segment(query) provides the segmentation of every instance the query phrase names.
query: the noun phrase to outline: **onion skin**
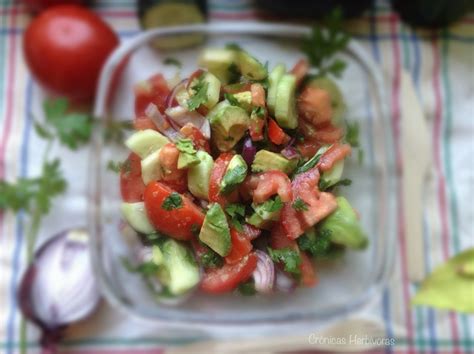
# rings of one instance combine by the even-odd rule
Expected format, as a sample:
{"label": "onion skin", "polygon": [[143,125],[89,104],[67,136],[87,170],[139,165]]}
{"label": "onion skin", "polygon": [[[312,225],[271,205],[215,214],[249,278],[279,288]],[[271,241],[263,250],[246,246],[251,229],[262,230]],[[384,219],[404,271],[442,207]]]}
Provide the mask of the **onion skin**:
{"label": "onion skin", "polygon": [[257,265],[255,270],[252,274],[257,292],[264,294],[272,293],[275,280],[275,267],[273,262],[269,255],[264,252],[260,250],[256,250],[255,253],[257,256]]}
{"label": "onion skin", "polygon": [[256,148],[253,144],[251,139],[247,137],[244,142],[242,150],[242,156],[248,165],[252,164],[255,158],[256,152]]}
{"label": "onion skin", "polygon": [[71,323],[82,319],[90,315],[96,308],[100,300],[100,292],[93,274],[93,270],[89,260],[89,242],[87,233],[81,230],[66,230],[53,237],[48,241],[35,253],[34,260],[25,272],[20,283],[19,290],[17,295],[20,307],[25,317],[42,329],[42,345],[54,351],[54,344],[61,339],[63,330]]}

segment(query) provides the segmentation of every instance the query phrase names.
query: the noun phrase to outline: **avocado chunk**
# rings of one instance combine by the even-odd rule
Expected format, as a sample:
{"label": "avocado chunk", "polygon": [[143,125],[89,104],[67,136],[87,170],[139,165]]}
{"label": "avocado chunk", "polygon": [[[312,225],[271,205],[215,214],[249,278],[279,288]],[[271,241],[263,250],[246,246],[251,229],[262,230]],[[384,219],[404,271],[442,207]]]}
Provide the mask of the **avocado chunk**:
{"label": "avocado chunk", "polygon": [[286,72],[286,68],[284,64],[278,64],[270,73],[268,79],[269,82],[267,94],[267,106],[269,111],[271,115],[275,115],[275,109],[277,89],[278,84],[283,76]]}
{"label": "avocado chunk", "polygon": [[224,85],[236,79],[236,73],[237,55],[235,51],[230,49],[208,48],[203,51],[199,59],[199,65],[207,69],[211,73],[217,77]]}
{"label": "avocado chunk", "polygon": [[297,160],[290,160],[286,158],[280,154],[271,152],[266,150],[261,150],[256,153],[254,161],[251,166],[252,172],[258,173],[273,170],[279,170],[287,174],[289,174],[296,168],[297,164]]}
{"label": "avocado chunk", "polygon": [[177,169],[182,169],[199,164],[200,162],[199,158],[196,155],[196,151],[192,140],[187,138],[180,138],[175,143],[176,148],[179,150],[179,155],[177,165]]}
{"label": "avocado chunk", "polygon": [[275,117],[279,125],[284,128],[291,129],[295,129],[298,125],[295,94],[296,90],[296,79],[294,75],[290,74],[284,74],[281,78],[277,85],[276,99],[275,104]]}
{"label": "avocado chunk", "polygon": [[126,140],[125,144],[130,150],[139,155],[141,159],[156,151],[162,147],[169,142],[168,138],[167,138],[156,131],[151,129],[144,129],[146,130],[137,131]]}
{"label": "avocado chunk", "polygon": [[241,155],[234,155],[230,161],[226,171],[222,179],[220,189],[221,194],[227,194],[233,191],[237,186],[243,182],[247,174],[248,167]]}
{"label": "avocado chunk", "polygon": [[237,100],[239,106],[246,110],[249,114],[252,110],[252,95],[250,91],[245,91],[243,92],[237,93],[232,96]]}
{"label": "avocado chunk", "polygon": [[237,54],[238,67],[242,75],[247,79],[256,81],[265,79],[267,77],[268,73],[267,69],[255,58],[246,52],[246,51],[240,50],[236,52]]}
{"label": "avocado chunk", "polygon": [[190,249],[180,242],[172,239],[167,239],[156,251],[157,246],[153,246],[153,260],[154,262],[158,261],[161,268],[157,275],[163,285],[165,285],[169,292],[174,295],[180,295],[185,293],[193,288],[199,283],[200,277],[199,268]]}
{"label": "avocado chunk", "polygon": [[158,150],[150,154],[141,161],[141,174],[143,182],[146,185],[152,181],[160,180],[162,177],[162,170],[159,159],[159,156],[161,149]]}
{"label": "avocado chunk", "polygon": [[201,161],[199,164],[189,167],[187,176],[188,186],[189,191],[196,197],[201,199],[208,200],[209,188],[210,177],[214,164],[212,156],[207,153],[207,152],[199,150],[196,154],[197,158]]}
{"label": "avocado chunk", "polygon": [[335,81],[329,78],[325,77],[321,77],[310,81],[308,85],[314,87],[322,89],[329,93],[331,99],[331,103],[333,110],[332,123],[339,126],[342,122],[344,114],[347,108],[344,100],[343,95],[339,87]]}
{"label": "avocado chunk", "polygon": [[344,160],[339,160],[341,161],[336,162],[330,170],[324,172],[321,176],[320,183],[328,188],[340,181],[344,168]]}
{"label": "avocado chunk", "polygon": [[221,256],[224,257],[229,254],[231,247],[231,240],[230,231],[226,217],[222,208],[219,204],[215,203],[210,206],[210,207],[206,214],[203,224],[200,231],[199,238],[200,240]]}
{"label": "avocado chunk", "polygon": [[343,197],[337,197],[336,199],[338,207],[335,211],[320,222],[319,227],[319,232],[329,232],[331,242],[351,248],[356,249],[364,249],[368,243],[368,239],[359,221],[356,213],[347,200]]}
{"label": "avocado chunk", "polygon": [[221,151],[230,151],[235,145],[243,136],[248,128],[249,122],[249,117],[246,111],[242,107],[233,106],[227,101],[223,101],[215,106],[208,115],[208,118],[210,122],[213,140],[217,148]]}
{"label": "avocado chunk", "polygon": [[145,206],[143,202],[129,203],[121,203],[121,212],[125,219],[132,228],[138,232],[146,234],[154,233],[155,229],[151,224],[148,218],[146,211]]}

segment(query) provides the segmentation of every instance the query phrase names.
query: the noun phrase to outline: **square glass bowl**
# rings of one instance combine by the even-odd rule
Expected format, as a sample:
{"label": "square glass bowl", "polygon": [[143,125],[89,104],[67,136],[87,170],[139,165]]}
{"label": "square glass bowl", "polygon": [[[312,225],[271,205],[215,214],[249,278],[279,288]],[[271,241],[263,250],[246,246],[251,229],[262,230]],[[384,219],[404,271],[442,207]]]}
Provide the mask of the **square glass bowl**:
{"label": "square glass bowl", "polygon": [[[396,187],[394,155],[381,71],[359,44],[353,41],[340,56],[349,64],[339,83],[345,97],[347,106],[346,120],[357,121],[360,129],[360,143],[365,155],[361,163],[355,155],[346,165],[345,175],[354,183],[340,191],[360,213],[362,222],[369,236],[370,242],[366,251],[348,251],[342,259],[328,264],[318,264],[319,285],[310,289],[299,289],[291,294],[276,294],[269,296],[244,297],[233,294],[218,296],[195,294],[178,306],[169,306],[156,301],[141,277],[130,273],[123,267],[122,258],[131,256],[137,241],[123,236],[119,229],[121,218],[119,207],[121,202],[118,175],[107,169],[107,162],[123,160],[129,154],[123,144],[104,144],[100,128],[95,133],[94,148],[91,156],[90,231],[93,238],[93,262],[104,294],[109,302],[138,316],[152,320],[158,324],[180,328],[179,336],[186,336],[186,330],[214,331],[232,328],[232,335],[237,335],[239,327],[245,332],[254,327],[276,333],[278,329],[296,329],[298,325],[315,326],[339,320],[377,298],[392,269],[395,249],[394,220],[394,192]],[[227,23],[198,25],[160,29],[142,33],[122,44],[109,59],[102,71],[94,114],[104,120],[129,120],[133,118],[134,97],[133,84],[161,71],[168,78],[174,77],[177,68],[162,63],[167,56],[177,58],[182,64],[181,77],[186,77],[197,68],[197,57],[202,49],[209,46],[221,46],[234,41],[263,62],[268,61],[270,69],[280,61],[290,67],[304,55],[299,51],[300,39],[309,33],[309,28],[301,26],[249,23]],[[203,36],[203,43],[195,47],[169,52],[160,52],[147,45],[152,39],[182,34],[197,34]]]}

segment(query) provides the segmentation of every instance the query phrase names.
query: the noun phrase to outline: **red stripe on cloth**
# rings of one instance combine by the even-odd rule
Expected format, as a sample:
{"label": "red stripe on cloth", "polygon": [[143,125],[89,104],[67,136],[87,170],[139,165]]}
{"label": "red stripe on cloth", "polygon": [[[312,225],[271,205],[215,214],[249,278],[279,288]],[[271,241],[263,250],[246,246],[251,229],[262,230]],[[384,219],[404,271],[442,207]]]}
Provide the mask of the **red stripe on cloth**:
{"label": "red stripe on cloth", "polygon": [[[397,198],[398,202],[397,209],[397,217],[399,234],[401,262],[402,287],[408,343],[408,353],[413,353],[413,326],[410,305],[410,298],[408,285],[409,283],[407,272],[407,261],[405,231],[405,223],[403,205],[403,195],[402,190],[403,186],[401,180],[397,193]],[[398,23],[398,16],[391,16],[392,20],[390,23],[390,31],[393,36],[392,43],[392,48],[394,55],[394,74],[392,84],[392,126],[395,138],[395,145],[397,166],[400,171],[402,168],[402,159],[400,143],[400,97],[401,57],[399,44],[396,38]]]}
{"label": "red stripe on cloth", "polygon": [[[7,77],[6,84],[7,90],[6,107],[4,121],[2,138],[0,142],[0,179],[5,176],[5,162],[6,157],[5,154],[11,130],[13,111],[13,96],[15,76],[15,68],[16,40],[17,36],[9,36],[8,55]],[[11,27],[16,27],[16,11],[13,9],[11,16]]]}
{"label": "red stripe on cloth", "polygon": [[[433,61],[433,87],[435,98],[435,112],[433,141],[434,151],[434,159],[435,165],[438,175],[438,183],[437,187],[438,191],[438,200],[440,208],[441,232],[443,253],[443,257],[446,261],[449,257],[449,231],[447,215],[448,211],[446,196],[446,183],[442,168],[441,147],[442,134],[441,130],[442,124],[442,101],[440,79],[441,72],[440,57],[440,53],[437,39],[433,38],[432,42],[434,63]],[[455,314],[451,311],[449,316],[453,342],[457,344],[459,343],[459,337],[458,326]],[[456,344],[455,351],[452,353],[459,353],[459,349]]]}
{"label": "red stripe on cloth", "polygon": [[125,349],[81,349],[67,350],[66,352],[69,354],[164,354],[166,350],[157,348],[147,349],[123,348]]}

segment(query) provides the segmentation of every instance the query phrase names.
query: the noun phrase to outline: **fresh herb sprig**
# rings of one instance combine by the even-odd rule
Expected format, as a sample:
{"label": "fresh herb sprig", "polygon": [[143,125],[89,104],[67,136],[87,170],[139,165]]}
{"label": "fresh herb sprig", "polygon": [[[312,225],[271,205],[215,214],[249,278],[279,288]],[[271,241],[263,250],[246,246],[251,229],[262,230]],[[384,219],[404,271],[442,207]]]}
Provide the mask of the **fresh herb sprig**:
{"label": "fresh herb sprig", "polygon": [[325,76],[331,74],[337,77],[341,76],[346,67],[346,63],[340,59],[335,59],[335,55],[346,47],[349,41],[350,37],[343,27],[341,8],[337,8],[327,17],[323,20],[322,25],[316,25],[312,28],[311,35],[304,39],[302,45],[302,50],[307,56],[310,63],[317,71],[316,76]]}

